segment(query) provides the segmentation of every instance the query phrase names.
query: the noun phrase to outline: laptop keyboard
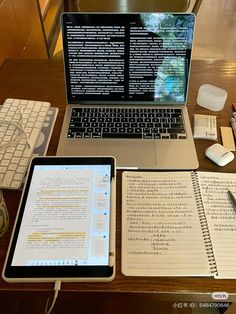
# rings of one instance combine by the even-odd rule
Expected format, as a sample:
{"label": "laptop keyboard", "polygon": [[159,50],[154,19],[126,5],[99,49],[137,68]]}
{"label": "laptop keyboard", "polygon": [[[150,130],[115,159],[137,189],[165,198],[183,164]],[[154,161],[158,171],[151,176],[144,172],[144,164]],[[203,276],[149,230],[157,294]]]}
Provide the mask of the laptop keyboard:
{"label": "laptop keyboard", "polygon": [[165,109],[159,108],[90,108],[73,108],[72,111],[67,137],[70,138],[131,138],[142,139],[186,139],[186,133],[183,119],[182,110],[169,108]]}

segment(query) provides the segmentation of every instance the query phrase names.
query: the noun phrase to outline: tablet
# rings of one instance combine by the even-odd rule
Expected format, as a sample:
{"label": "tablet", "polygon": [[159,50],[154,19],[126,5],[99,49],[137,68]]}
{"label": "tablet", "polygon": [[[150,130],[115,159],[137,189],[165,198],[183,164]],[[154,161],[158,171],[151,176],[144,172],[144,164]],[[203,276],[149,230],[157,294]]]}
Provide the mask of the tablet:
{"label": "tablet", "polygon": [[59,280],[64,281],[111,281],[115,275],[115,199],[116,191],[115,168],[115,161],[113,157],[37,157],[32,160],[20,203],[2,275],[4,280],[8,282],[47,282]]}

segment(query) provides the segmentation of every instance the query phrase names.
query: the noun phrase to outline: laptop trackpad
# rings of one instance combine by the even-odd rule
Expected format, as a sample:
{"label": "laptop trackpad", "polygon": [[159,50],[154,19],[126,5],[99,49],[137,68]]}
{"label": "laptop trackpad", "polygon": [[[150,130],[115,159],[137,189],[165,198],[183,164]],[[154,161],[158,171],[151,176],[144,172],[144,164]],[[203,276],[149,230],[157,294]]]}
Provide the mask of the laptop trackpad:
{"label": "laptop trackpad", "polygon": [[139,168],[156,167],[156,162],[155,147],[153,141],[135,140],[122,140],[116,139],[114,140],[104,140],[99,142],[98,149],[98,155],[102,155],[113,156],[116,158],[117,167],[134,167]]}

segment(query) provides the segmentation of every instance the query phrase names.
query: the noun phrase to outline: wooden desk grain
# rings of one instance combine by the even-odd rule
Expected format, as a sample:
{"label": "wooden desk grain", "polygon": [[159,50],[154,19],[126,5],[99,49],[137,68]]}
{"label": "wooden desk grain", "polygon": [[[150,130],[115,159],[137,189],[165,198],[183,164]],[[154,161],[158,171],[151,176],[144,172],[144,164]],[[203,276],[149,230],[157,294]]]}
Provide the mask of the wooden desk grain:
{"label": "wooden desk grain", "polygon": [[[129,294],[134,296],[143,297],[149,300],[170,301],[179,300],[212,301],[211,292],[224,291],[230,294],[228,301],[236,301],[236,280],[219,280],[203,277],[199,278],[193,277],[163,277],[126,277],[121,274],[121,172],[118,170],[117,191],[117,216],[116,261],[116,277],[111,283],[62,283],[62,292],[80,293],[99,292],[101,297],[109,295],[119,294],[119,297]],[[61,60],[6,60],[0,72],[0,103],[6,98],[22,98],[49,101],[51,105],[59,108],[59,112],[48,153],[50,155],[55,155],[64,114],[66,103],[64,80],[63,65]],[[192,65],[189,89],[188,106],[192,123],[193,119],[193,113],[212,114],[216,115],[218,126],[229,126],[229,118],[232,112],[231,104],[236,101],[236,62],[230,61],[197,61],[193,60]],[[196,104],[197,94],[200,84],[209,83],[226,89],[228,93],[227,102],[224,111],[212,113]],[[0,268],[2,268],[10,236],[20,197],[20,192],[10,191],[3,191],[10,215],[11,225],[8,232],[0,241]],[[228,165],[222,168],[215,165],[204,156],[204,150],[214,142],[203,140],[196,140],[196,146],[200,165],[199,170],[236,172],[236,159]],[[17,291],[34,290],[42,293],[53,289],[53,284],[7,284],[0,278],[0,291]],[[220,143],[220,134],[218,133]]]}

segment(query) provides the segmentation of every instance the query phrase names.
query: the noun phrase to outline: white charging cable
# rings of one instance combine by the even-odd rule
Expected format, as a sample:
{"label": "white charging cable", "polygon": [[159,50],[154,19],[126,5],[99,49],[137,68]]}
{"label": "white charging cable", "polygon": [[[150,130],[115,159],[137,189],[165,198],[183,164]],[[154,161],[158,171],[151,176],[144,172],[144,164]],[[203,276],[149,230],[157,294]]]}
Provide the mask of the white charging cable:
{"label": "white charging cable", "polygon": [[53,300],[49,309],[48,308],[49,298],[48,298],[45,310],[45,314],[50,314],[52,311],[57,299],[59,291],[61,287],[61,281],[56,281],[54,287],[54,295]]}
{"label": "white charging cable", "polygon": [[15,146],[25,137],[27,141],[27,145],[28,144],[30,148],[31,146],[29,142],[28,137],[26,133],[22,127],[18,124],[14,122],[10,121],[2,120],[0,120],[0,126],[5,124],[14,126],[17,130],[18,129],[20,134],[13,139],[6,143],[2,144],[0,144],[0,150],[4,150],[9,147],[14,146]]}

